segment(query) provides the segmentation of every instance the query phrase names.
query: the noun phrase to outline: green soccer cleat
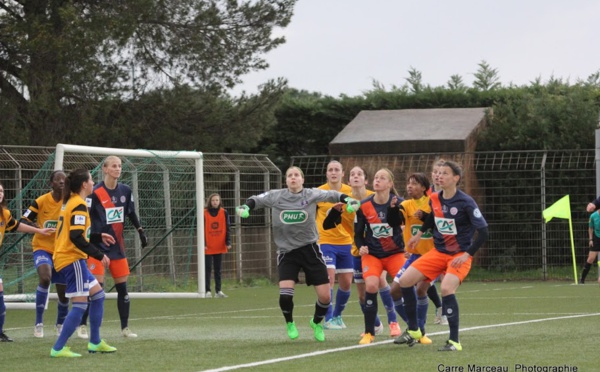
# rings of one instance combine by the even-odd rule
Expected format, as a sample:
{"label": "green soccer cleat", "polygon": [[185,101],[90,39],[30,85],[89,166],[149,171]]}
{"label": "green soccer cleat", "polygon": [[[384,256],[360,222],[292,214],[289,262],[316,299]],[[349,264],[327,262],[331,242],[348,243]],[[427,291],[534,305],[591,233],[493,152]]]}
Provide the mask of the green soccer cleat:
{"label": "green soccer cleat", "polygon": [[81,354],[75,353],[70,350],[70,347],[64,346],[61,350],[57,351],[53,349],[51,349],[51,351],[50,356],[54,358],[59,358],[63,357],[66,358],[70,358],[81,357]]}
{"label": "green soccer cleat", "polygon": [[112,353],[117,351],[117,349],[116,348],[109,345],[103,340],[101,340],[101,342],[97,344],[94,344],[90,342],[88,344],[88,352],[91,353]]}
{"label": "green soccer cleat", "polygon": [[442,347],[437,350],[439,351],[462,351],[462,347],[460,343],[451,340],[447,340],[446,344]]}
{"label": "green soccer cleat", "polygon": [[299,337],[299,335],[295,322],[288,322],[287,325],[287,333],[290,339],[294,340],[295,339]]}
{"label": "green soccer cleat", "polygon": [[325,341],[325,336],[323,328],[323,325],[320,323],[314,323],[313,319],[311,317],[310,321],[310,325],[311,327],[314,331],[314,336],[316,340],[321,342]]}

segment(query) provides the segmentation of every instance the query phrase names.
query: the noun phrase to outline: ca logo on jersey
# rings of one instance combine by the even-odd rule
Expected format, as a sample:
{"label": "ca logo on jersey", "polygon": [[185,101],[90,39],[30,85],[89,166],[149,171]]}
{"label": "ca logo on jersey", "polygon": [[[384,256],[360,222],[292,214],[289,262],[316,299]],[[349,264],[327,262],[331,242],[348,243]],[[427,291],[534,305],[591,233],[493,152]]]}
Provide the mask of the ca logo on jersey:
{"label": "ca logo on jersey", "polygon": [[436,226],[439,232],[444,235],[457,235],[457,233],[456,224],[454,219],[435,217],[435,220]]}
{"label": "ca logo on jersey", "polygon": [[113,208],[108,208],[104,211],[106,211],[106,216],[107,224],[123,223],[124,221],[124,207],[115,207]]}
{"label": "ca logo on jersey", "polygon": [[374,238],[380,239],[381,238],[391,237],[393,234],[393,228],[391,227],[387,224],[377,223],[379,224],[370,224],[370,227],[373,233]]}
{"label": "ca logo on jersey", "polygon": [[296,224],[305,222],[308,218],[308,213],[302,210],[289,210],[285,211],[280,212],[280,221],[284,224]]}

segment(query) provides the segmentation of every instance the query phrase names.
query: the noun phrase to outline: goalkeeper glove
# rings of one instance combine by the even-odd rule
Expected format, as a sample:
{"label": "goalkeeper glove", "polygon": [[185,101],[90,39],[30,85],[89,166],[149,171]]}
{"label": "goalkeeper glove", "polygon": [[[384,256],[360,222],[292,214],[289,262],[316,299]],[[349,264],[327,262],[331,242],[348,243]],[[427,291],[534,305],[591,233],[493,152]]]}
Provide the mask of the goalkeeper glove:
{"label": "goalkeeper glove", "polygon": [[249,211],[249,207],[246,205],[241,205],[243,206],[236,207],[236,214],[242,218],[248,218],[250,214]]}
{"label": "goalkeeper glove", "polygon": [[141,228],[137,230],[139,231],[138,232],[141,243],[142,248],[143,248],[147,247],[148,243],[148,239],[147,236],[142,228]]}
{"label": "goalkeeper glove", "polygon": [[346,209],[349,213],[353,213],[357,211],[360,207],[361,204],[360,201],[349,197],[345,199],[346,205]]}

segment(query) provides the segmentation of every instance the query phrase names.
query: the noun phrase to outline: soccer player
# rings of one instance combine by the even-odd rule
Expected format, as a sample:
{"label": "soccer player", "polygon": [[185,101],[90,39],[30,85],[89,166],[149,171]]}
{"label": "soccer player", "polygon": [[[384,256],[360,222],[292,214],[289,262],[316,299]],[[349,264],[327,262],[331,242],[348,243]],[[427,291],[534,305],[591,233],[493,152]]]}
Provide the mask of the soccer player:
{"label": "soccer player", "polygon": [[78,357],[82,355],[71,351],[65,344],[75,330],[88,306],[88,295],[90,299],[90,339],[88,346],[88,353],[111,353],[117,350],[100,338],[100,330],[104,309],[105,292],[88,269],[85,260],[88,256],[93,257],[107,267],[111,260],[94,245],[101,241],[105,244],[114,243],[114,238],[108,234],[92,233],[88,236],[90,229],[90,217],[88,211],[88,203],[85,198],[91,194],[94,184],[89,171],[82,169],[75,169],[66,177],[63,192],[63,204],[58,221],[53,259],[55,268],[67,281],[66,296],[72,300],[72,307],[64,321],[62,330],[50,353],[51,357]]}
{"label": "soccer player", "polygon": [[379,289],[380,278],[384,269],[393,276],[400,270],[405,261],[404,254],[404,245],[400,226],[393,227],[388,224],[387,213],[392,199],[398,195],[394,187],[393,173],[388,169],[382,168],[374,175],[373,188],[375,194],[362,201],[356,217],[355,232],[355,241],[361,256],[364,282],[366,286],[364,318],[365,324],[365,330],[359,344],[368,344],[374,342],[375,330],[375,322],[377,314],[377,293]]}
{"label": "soccer player", "polygon": [[[446,272],[441,284],[443,312],[447,317],[450,331],[449,339],[439,351],[461,351],[462,347],[459,340],[459,308],[455,294],[456,290],[470,271],[473,256],[488,238],[488,226],[486,221],[473,198],[457,188],[462,175],[462,170],[456,162],[447,161],[440,167],[439,180],[442,190],[430,195],[430,203],[433,212],[425,219],[422,227],[409,241],[408,246],[413,249],[427,230],[433,228],[434,248],[414,262],[403,274],[399,282],[403,294],[406,312],[409,320],[408,328],[394,343],[406,343],[412,347],[422,336],[417,320],[417,301],[413,286],[424,279],[432,280],[438,277],[441,273]],[[476,230],[478,236],[473,240]]]}
{"label": "soccer player", "polygon": [[[123,230],[127,216],[139,234],[142,248],[147,246],[148,240],[135,211],[134,200],[130,187],[118,181],[122,171],[122,163],[120,158],[116,156],[108,156],[103,163],[102,170],[104,178],[94,188],[91,198],[90,216],[92,221],[92,233],[108,233],[114,238],[115,242],[109,245],[100,243],[100,247],[103,252],[107,252],[110,262],[109,270],[113,278],[117,292],[117,305],[121,326],[121,332],[124,337],[131,338],[138,337],[128,328],[128,321],[130,313],[130,301],[127,288],[127,282],[130,272],[128,262],[126,257]],[[103,265],[92,257],[88,261],[88,267],[102,286],[105,279],[105,269]],[[87,338],[85,330],[86,316],[78,330],[78,337]]]}
{"label": "soccer player", "polygon": [[[390,330],[390,337],[396,337],[401,334],[401,330],[398,324],[393,300],[391,295],[390,288],[386,280],[387,272],[384,271],[380,278],[379,293],[387,313],[388,323]],[[356,217],[356,213],[343,213],[343,203],[336,203],[326,218],[323,223],[323,229],[333,228],[340,223],[353,238],[354,236],[354,224]],[[359,166],[355,166],[350,170],[349,177],[349,184],[352,189],[351,197],[358,200],[364,200],[369,196],[374,194],[374,192],[365,188],[368,183],[367,176],[365,170]],[[359,298],[359,304],[364,315],[365,297],[365,291],[366,289],[362,269],[362,263],[359,251],[353,239],[351,252],[353,257],[354,280]],[[377,315],[375,322],[375,336],[383,333],[384,326]]]}
{"label": "soccer player", "polygon": [[[404,225],[403,236],[406,247],[406,251],[410,255],[400,271],[396,274],[392,287],[392,296],[396,302],[396,307],[404,311],[404,307],[402,299],[402,292],[399,283],[401,276],[412,263],[434,247],[431,233],[431,229],[425,233],[417,246],[411,248],[407,245],[410,238],[416,234],[423,224],[422,216],[431,213],[429,205],[429,197],[425,194],[429,188],[429,182],[426,175],[422,173],[414,173],[409,176],[406,188],[408,198],[400,203],[395,200],[392,201],[388,215],[388,221],[391,226],[397,226]],[[428,289],[431,288],[429,281],[422,281],[417,284],[417,316],[419,327],[423,336],[417,341],[424,344],[431,344],[432,342],[425,334],[425,326],[429,301],[427,295]]]}
{"label": "soccer player", "polygon": [[[48,236],[55,232],[55,228],[51,227],[39,228],[20,223],[13,218],[10,212],[6,207],[6,200],[4,196],[4,187],[2,183],[0,183],[0,246],[1,248],[4,236],[6,231],[16,231],[35,234],[39,234]],[[2,277],[0,275],[0,342],[12,342],[13,340],[4,333],[3,328],[5,322],[6,308],[4,301],[4,297]]]}
{"label": "soccer player", "polygon": [[212,297],[210,284],[211,278],[211,270],[214,263],[215,294],[215,298],[224,298],[228,296],[222,292],[221,283],[222,256],[231,249],[230,222],[228,212],[222,207],[220,194],[214,193],[208,197],[204,213],[205,243],[205,272],[206,290],[205,297],[208,298]]}
{"label": "soccer player", "polygon": [[584,284],[587,276],[590,270],[592,264],[596,263],[598,258],[598,253],[600,250],[600,210],[593,212],[590,216],[588,225],[589,245],[589,253],[586,261],[584,265],[579,283]]}
{"label": "soccer player", "polygon": [[[442,314],[442,302],[437,290],[435,283],[443,278],[443,274],[435,280],[432,281],[430,287],[427,292],[429,299],[434,303],[435,309],[435,313],[434,324],[448,325],[446,316]],[[438,159],[433,163],[431,175],[431,180],[432,180],[430,189],[427,191],[427,195],[430,195],[431,193],[440,191],[441,189],[438,178],[439,168],[446,161],[443,159]],[[422,214],[417,212],[416,216],[422,219]]]}
{"label": "soccer player", "polygon": [[293,340],[298,338],[299,334],[293,318],[293,312],[294,304],[293,300],[295,284],[299,281],[298,275],[301,269],[304,271],[307,285],[314,285],[317,296],[314,314],[309,323],[313,330],[315,340],[323,342],[325,338],[322,322],[328,309],[331,299],[327,267],[318,245],[318,232],[316,224],[316,207],[318,202],[344,202],[351,211],[355,211],[361,203],[337,191],[314,188],[304,188],[304,174],[300,168],[293,166],[286,170],[286,182],[287,188],[268,191],[262,194],[248,198],[245,204],[236,208],[236,214],[243,218],[247,218],[250,211],[256,208],[271,208],[274,240],[277,247],[277,257],[279,281],[279,304],[286,322],[288,337]]}
{"label": "soccer player", "polygon": [[[34,336],[40,338],[44,337],[43,318],[46,303],[51,282],[55,284],[58,297],[58,305],[57,318],[55,327],[58,335],[69,309],[69,301],[65,296],[66,284],[62,275],[58,274],[53,266],[52,256],[54,251],[55,234],[47,235],[35,234],[32,241],[34,263],[38,274],[39,281],[36,293],[36,318],[34,330]],[[49,181],[52,191],[44,194],[32,202],[19,221],[30,225],[55,228],[57,224],[62,204],[62,192],[66,175],[63,171],[58,170],[51,173]]]}
{"label": "soccer player", "polygon": [[[324,325],[324,329],[342,329],[347,328],[341,316],[350,297],[353,274],[353,260],[351,252],[353,238],[343,226],[339,225],[327,230],[323,228],[323,223],[335,203],[327,202],[317,203],[317,212],[316,221],[319,234],[318,243],[326,263],[330,282],[330,290],[332,299],[335,285],[336,273],[338,278],[338,287],[335,298],[335,309],[331,304],[327,312]],[[343,183],[344,172],[341,162],[333,160],[328,163],[326,173],[327,183],[317,188],[324,190],[334,190],[349,195],[352,191],[351,187]]]}

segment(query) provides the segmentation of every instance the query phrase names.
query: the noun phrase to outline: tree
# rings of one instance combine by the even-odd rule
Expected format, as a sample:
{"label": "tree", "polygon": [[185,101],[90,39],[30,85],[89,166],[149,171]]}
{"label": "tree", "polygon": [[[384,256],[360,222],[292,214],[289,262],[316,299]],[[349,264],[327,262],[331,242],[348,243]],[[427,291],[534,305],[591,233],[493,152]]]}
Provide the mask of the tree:
{"label": "tree", "polygon": [[410,77],[406,78],[405,78],[408,83],[410,86],[413,93],[420,93],[423,89],[422,77],[422,73],[413,67],[411,66],[408,72]]}
{"label": "tree", "polygon": [[499,79],[498,70],[491,68],[489,64],[484,60],[478,64],[479,67],[477,71],[474,75],[475,79],[473,86],[477,89],[484,91],[494,90],[501,86]]}
{"label": "tree", "polygon": [[451,75],[450,79],[447,83],[449,91],[466,91],[467,89],[466,85],[465,85],[461,76],[457,74],[453,74],[455,75]]}
{"label": "tree", "polygon": [[[13,124],[24,131],[30,145],[52,144],[61,138],[61,134],[76,125],[80,127],[92,126],[99,109],[99,101],[108,99],[117,100],[137,97],[148,91],[160,90],[186,84],[206,90],[218,92],[224,87],[231,87],[238,83],[240,75],[268,67],[262,55],[286,41],[281,37],[273,37],[274,28],[288,26],[296,0],[268,0],[246,1],[220,0],[167,0],[163,1],[141,0],[106,1],[84,0],[4,1],[0,3],[0,106],[12,106],[15,112]],[[7,118],[2,118],[0,123],[4,129]]]}

